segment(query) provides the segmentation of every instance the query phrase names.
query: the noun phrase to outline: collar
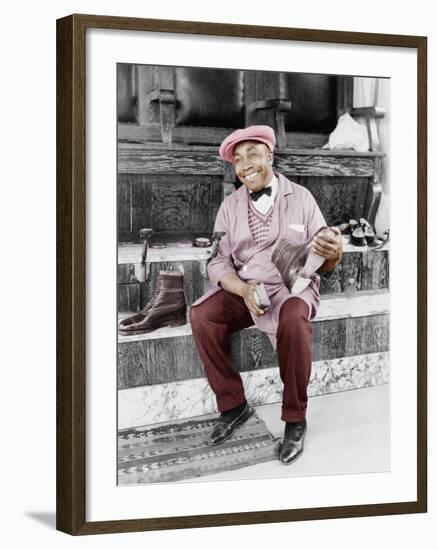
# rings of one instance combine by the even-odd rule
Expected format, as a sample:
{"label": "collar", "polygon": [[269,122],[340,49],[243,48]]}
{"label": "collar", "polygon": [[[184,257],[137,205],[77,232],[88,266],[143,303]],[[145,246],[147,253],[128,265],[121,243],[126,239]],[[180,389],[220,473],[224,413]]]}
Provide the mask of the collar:
{"label": "collar", "polygon": [[[294,194],[296,184],[287,179],[284,175],[274,170],[274,175],[276,179],[277,185],[277,193],[283,196],[286,196],[290,194]],[[231,196],[233,195],[238,202],[243,201],[245,202],[249,200],[249,194],[247,189],[243,183],[238,190],[234,191]]]}
{"label": "collar", "polygon": [[[273,172],[273,175],[270,181],[265,187],[265,188],[270,187],[273,189],[269,198],[271,201],[273,203],[278,191],[278,181],[276,176]],[[252,195],[252,191],[248,193]]]}

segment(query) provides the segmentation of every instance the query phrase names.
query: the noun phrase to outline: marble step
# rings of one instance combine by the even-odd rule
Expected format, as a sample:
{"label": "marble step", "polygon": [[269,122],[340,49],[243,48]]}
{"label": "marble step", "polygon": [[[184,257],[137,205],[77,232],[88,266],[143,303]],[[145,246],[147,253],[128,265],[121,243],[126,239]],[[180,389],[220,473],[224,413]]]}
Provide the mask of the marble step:
{"label": "marble step", "polygon": [[[215,397],[205,378],[152,385],[146,385],[118,391],[118,430],[154,424],[173,420],[185,419],[217,412]],[[309,407],[312,407],[312,397],[380,385],[388,383],[390,362],[389,352],[381,352],[313,362],[311,376],[308,387]],[[283,385],[276,367],[241,373],[246,397],[251,406],[255,406],[276,403],[278,407],[278,416],[280,416]]]}
{"label": "marble step", "polygon": [[[123,312],[138,311],[153,297],[159,270],[179,270],[185,273],[184,281],[186,297],[189,305],[201,296],[211,287],[206,272],[207,261],[212,253],[210,248],[196,248],[182,249],[171,243],[163,250],[149,249],[146,268],[140,264],[142,248],[140,244],[125,243],[118,246],[118,310]],[[348,243],[347,237],[343,237],[344,241],[344,255],[341,263],[335,270],[330,278],[321,277],[321,295],[381,289],[389,288],[389,243],[374,252],[368,247],[356,247]]]}
{"label": "marble step", "polygon": [[[323,296],[317,318],[313,321],[313,362],[327,361],[355,356],[385,352],[389,349],[389,293],[384,291],[361,292],[351,296]],[[166,384],[200,378],[204,376],[202,366],[192,337],[190,323],[183,326],[172,328],[165,327],[147,334],[118,337],[118,388],[122,389],[161,384]],[[267,337],[254,326],[232,335],[231,342],[233,360],[242,372],[249,372],[276,367],[277,363],[276,355]],[[123,318],[128,314],[124,313],[118,317]]]}

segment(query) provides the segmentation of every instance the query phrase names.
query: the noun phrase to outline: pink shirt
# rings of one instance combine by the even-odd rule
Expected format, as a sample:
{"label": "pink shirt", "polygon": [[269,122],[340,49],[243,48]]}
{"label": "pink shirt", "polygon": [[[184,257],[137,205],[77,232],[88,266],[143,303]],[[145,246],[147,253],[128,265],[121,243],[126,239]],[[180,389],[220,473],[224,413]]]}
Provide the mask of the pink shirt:
{"label": "pink shirt", "polygon": [[[304,187],[290,181],[280,173],[276,172],[279,185],[273,208],[272,220],[267,239],[258,245],[252,236],[248,222],[248,191],[244,185],[225,198],[218,211],[214,231],[225,231],[226,235],[220,240],[217,256],[208,264],[208,272],[212,288],[191,306],[195,307],[221,289],[219,282],[226,273],[235,273],[246,282],[263,282],[272,304],[271,308],[261,317],[252,315],[255,325],[268,335],[275,350],[276,347],[276,335],[280,310],[283,303],[292,296],[283,282],[277,269],[270,259],[274,245],[279,238],[284,238],[295,244],[301,244],[310,239],[326,222],[312,194]],[[320,275],[314,274],[310,285],[298,296],[309,305],[309,319],[313,319],[317,313],[320,300],[319,291]]]}

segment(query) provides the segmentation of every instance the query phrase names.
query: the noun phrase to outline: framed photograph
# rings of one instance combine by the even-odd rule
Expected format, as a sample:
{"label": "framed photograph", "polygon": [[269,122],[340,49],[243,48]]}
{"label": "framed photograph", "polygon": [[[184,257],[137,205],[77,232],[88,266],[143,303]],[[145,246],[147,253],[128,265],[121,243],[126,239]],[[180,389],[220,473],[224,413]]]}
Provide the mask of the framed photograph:
{"label": "framed photograph", "polygon": [[85,15],[73,15],[57,20],[57,529],[73,535],[277,522],[426,512],[427,508],[427,289],[426,270],[427,220],[427,42],[426,37]]}

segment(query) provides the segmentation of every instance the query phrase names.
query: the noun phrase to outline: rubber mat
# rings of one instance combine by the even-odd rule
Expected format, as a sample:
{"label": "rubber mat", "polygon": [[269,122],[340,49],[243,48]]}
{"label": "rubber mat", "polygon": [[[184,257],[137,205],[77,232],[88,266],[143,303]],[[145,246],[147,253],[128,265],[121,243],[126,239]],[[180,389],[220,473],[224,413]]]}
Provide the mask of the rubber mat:
{"label": "rubber mat", "polygon": [[118,432],[118,485],[127,485],[179,481],[240,468],[260,463],[278,459],[278,448],[279,442],[267,429],[263,421],[254,413],[249,419],[235,430],[231,438],[219,445],[212,446],[208,444],[208,436],[214,425],[217,416],[163,424],[155,427],[126,429]]}

